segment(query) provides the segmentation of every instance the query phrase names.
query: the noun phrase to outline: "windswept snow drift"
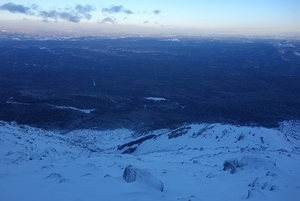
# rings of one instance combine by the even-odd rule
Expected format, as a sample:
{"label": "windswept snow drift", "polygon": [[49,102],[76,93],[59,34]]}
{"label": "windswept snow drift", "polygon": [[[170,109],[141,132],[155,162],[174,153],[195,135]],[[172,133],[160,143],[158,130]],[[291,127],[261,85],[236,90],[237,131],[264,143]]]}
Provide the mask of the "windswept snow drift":
{"label": "windswept snow drift", "polygon": [[[142,140],[136,139],[130,130],[123,129],[110,131],[80,130],[74,131],[65,135],[13,123],[0,122],[0,200],[90,200],[200,200],[292,200],[298,200],[300,196],[300,139],[299,122],[283,122],[278,129],[270,129],[259,127],[243,127],[219,124],[192,124],[170,131],[166,130],[148,133],[150,137],[143,136]],[[130,167],[133,172],[130,182],[124,176],[126,167]],[[121,154],[131,148],[130,154]]]}

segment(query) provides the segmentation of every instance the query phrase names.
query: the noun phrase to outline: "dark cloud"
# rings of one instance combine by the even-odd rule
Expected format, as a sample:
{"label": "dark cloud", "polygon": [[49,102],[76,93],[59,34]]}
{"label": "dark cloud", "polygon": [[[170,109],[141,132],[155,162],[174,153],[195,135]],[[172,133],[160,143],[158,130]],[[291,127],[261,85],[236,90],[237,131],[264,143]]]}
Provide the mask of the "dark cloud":
{"label": "dark cloud", "polygon": [[128,14],[132,14],[134,13],[130,10],[123,10],[124,13]]}
{"label": "dark cloud", "polygon": [[32,13],[30,8],[26,6],[18,4],[11,3],[7,3],[0,6],[1,11],[2,10],[6,10],[13,13],[21,13],[29,15],[33,14]]}
{"label": "dark cloud", "polygon": [[92,5],[87,5],[83,6],[79,4],[75,7],[75,9],[76,11],[84,16],[84,18],[88,19],[89,20],[91,19],[92,15],[89,13],[96,10]]}
{"label": "dark cloud", "polygon": [[48,22],[49,20],[50,19],[59,20],[59,19],[71,22],[77,23],[81,21],[82,19],[86,19],[90,20],[93,16],[89,13],[96,10],[93,5],[84,5],[78,4],[73,8],[67,8],[63,9],[57,8],[49,10],[43,10],[39,5],[35,4],[33,4],[29,7],[22,5],[15,4],[11,3],[5,3],[7,4],[0,5],[0,10],[6,10],[13,13],[22,13],[28,15],[33,15],[37,16],[42,17],[44,22]]}
{"label": "dark cloud", "polygon": [[116,19],[112,17],[108,17],[104,18],[101,22],[98,23],[113,23],[113,25],[116,21]]}
{"label": "dark cloud", "polygon": [[125,8],[121,5],[117,6],[112,6],[109,8],[104,8],[103,7],[102,12],[111,13],[119,13],[123,12],[127,14],[132,14],[134,13],[130,10],[127,9],[123,9]]}
{"label": "dark cloud", "polygon": [[41,11],[38,15],[44,18],[44,21],[48,21],[48,18],[57,20],[58,19],[66,20],[67,21],[76,23],[80,22],[80,21],[83,17],[78,13],[70,11],[71,12],[63,11],[52,10],[48,11]]}
{"label": "dark cloud", "polygon": [[143,24],[147,24],[148,22],[149,21],[144,21]]}
{"label": "dark cloud", "polygon": [[83,6],[79,4],[78,5],[77,4],[75,8],[78,12],[83,13],[87,13],[95,10],[94,6],[91,5],[87,5]]}
{"label": "dark cloud", "polygon": [[59,13],[59,17],[60,19],[64,19],[64,20],[72,22],[77,23],[82,19],[82,16],[78,15],[78,13],[62,12]]}
{"label": "dark cloud", "polygon": [[119,6],[113,6],[109,8],[104,8],[103,7],[102,12],[113,13],[119,13],[123,11],[124,7],[121,5]]}
{"label": "dark cloud", "polygon": [[93,16],[89,13],[91,12],[95,10],[97,10],[91,5],[87,5],[83,6],[79,4],[77,5],[76,5],[74,9],[72,8],[68,8],[62,11],[59,9],[54,9],[49,11],[43,10],[39,12],[39,16],[43,17],[43,21],[47,22],[49,18],[52,19],[56,19],[54,20],[60,19],[65,20],[71,22],[77,23],[81,21],[82,19],[86,19],[90,20],[92,17]]}
{"label": "dark cloud", "polygon": [[161,13],[161,11],[159,10],[154,10],[153,13],[157,15]]}
{"label": "dark cloud", "polygon": [[56,19],[57,19],[59,15],[58,11],[54,10],[46,11],[44,10],[40,12],[39,15],[40,16],[44,18],[45,19],[49,18]]}

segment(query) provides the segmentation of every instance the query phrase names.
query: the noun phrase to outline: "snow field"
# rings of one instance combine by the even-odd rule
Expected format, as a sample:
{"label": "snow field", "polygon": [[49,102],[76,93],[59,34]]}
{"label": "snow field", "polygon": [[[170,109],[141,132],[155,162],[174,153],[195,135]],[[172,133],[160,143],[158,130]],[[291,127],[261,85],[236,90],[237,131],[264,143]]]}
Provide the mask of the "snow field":
{"label": "snow field", "polygon": [[[284,122],[279,129],[271,129],[259,127],[245,127],[221,124],[194,124],[185,126],[172,131],[167,130],[153,131],[156,137],[131,146],[137,147],[132,154],[122,154],[129,146],[121,150],[117,148],[128,142],[136,140],[132,131],[124,129],[110,131],[78,130],[62,135],[54,131],[47,131],[14,123],[0,122],[0,200],[106,200],[232,200],[297,200],[300,196],[300,145],[298,125],[292,122]],[[138,180],[128,184],[122,177],[127,164],[138,168],[163,182],[164,186],[163,192],[157,189],[146,181]],[[224,161],[232,162],[230,168],[225,170]]]}

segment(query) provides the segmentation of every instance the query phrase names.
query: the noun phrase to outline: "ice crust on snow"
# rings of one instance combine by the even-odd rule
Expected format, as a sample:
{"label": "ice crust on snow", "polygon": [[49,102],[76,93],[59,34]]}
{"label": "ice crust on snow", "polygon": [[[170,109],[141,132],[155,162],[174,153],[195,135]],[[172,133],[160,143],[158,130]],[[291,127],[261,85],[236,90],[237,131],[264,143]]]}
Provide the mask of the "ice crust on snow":
{"label": "ice crust on snow", "polygon": [[[196,124],[186,125],[174,130],[165,129],[148,133],[149,138],[136,138],[132,131],[124,129],[100,131],[90,129],[86,130],[76,130],[63,135],[54,131],[48,131],[11,122],[0,121],[0,200],[127,200],[225,200],[273,200],[298,200],[300,196],[300,137],[300,123],[296,121],[290,121],[282,122],[278,128],[251,127],[220,124]],[[126,182],[123,177],[128,163],[135,173],[135,181],[130,183]],[[124,149],[135,148],[131,153],[122,154]],[[224,169],[225,161],[232,165]],[[159,190],[163,181],[163,191]],[[230,174],[232,169],[234,174]]]}

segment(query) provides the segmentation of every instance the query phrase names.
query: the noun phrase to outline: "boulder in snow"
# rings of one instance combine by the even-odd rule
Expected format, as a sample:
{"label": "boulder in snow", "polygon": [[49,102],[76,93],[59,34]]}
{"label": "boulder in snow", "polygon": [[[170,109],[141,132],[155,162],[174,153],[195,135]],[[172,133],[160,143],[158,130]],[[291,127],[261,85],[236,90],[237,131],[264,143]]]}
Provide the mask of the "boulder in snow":
{"label": "boulder in snow", "polygon": [[123,179],[128,183],[136,182],[140,182],[152,187],[153,187],[163,192],[164,186],[163,182],[158,179],[152,175],[152,174],[145,170],[134,167],[132,165],[128,165],[125,169],[123,175]]}
{"label": "boulder in snow", "polygon": [[272,170],[275,169],[276,165],[276,164],[274,161],[268,160],[262,158],[251,156],[245,156],[239,160],[235,158],[233,159],[228,159],[224,161],[223,165],[223,169],[224,171],[229,170],[231,174],[233,174],[237,171],[238,167],[239,169],[246,168],[263,168],[268,170]]}

